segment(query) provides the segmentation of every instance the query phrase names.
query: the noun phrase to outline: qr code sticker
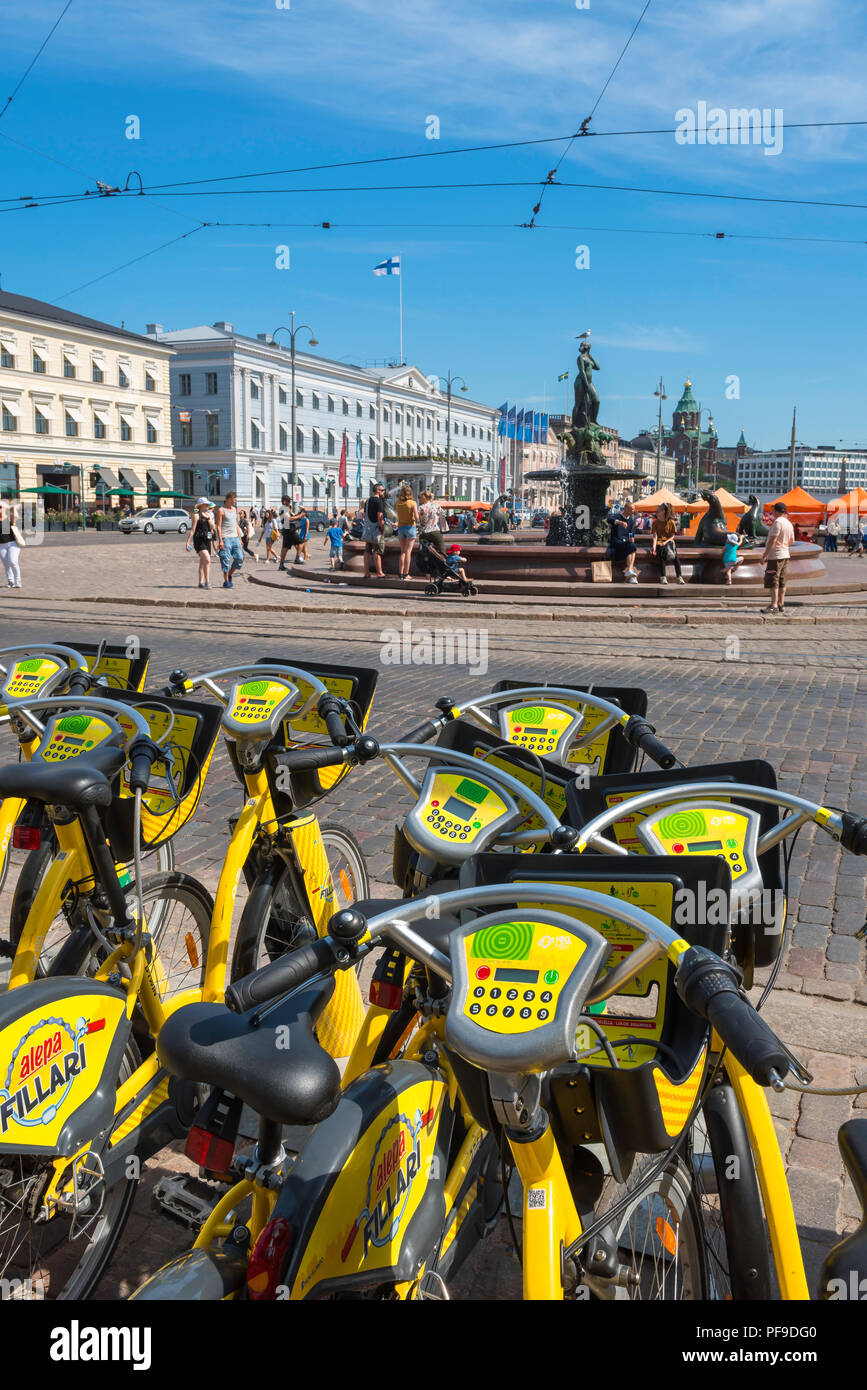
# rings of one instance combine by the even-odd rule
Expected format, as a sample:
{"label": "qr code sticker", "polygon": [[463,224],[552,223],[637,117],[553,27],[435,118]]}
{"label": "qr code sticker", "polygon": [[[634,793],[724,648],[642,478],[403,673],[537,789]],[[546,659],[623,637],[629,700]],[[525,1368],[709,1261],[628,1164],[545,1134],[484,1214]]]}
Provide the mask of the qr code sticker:
{"label": "qr code sticker", "polygon": [[529,1189],[527,1195],[527,1201],[528,1209],[546,1209],[546,1191],[543,1189]]}

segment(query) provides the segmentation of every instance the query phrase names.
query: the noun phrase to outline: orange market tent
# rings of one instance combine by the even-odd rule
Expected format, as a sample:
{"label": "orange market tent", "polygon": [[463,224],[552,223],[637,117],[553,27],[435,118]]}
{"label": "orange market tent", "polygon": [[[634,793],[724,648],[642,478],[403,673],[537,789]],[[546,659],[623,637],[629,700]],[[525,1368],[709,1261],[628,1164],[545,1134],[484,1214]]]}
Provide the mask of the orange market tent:
{"label": "orange market tent", "polygon": [[786,505],[789,518],[793,524],[806,528],[817,525],[824,517],[825,505],[800,486],[796,487],[769,503],[765,506],[763,519],[766,526],[773,521],[772,508],[777,501]]}
{"label": "orange market tent", "polygon": [[[732,531],[736,530],[739,517],[748,511],[748,505],[722,487],[715,489],[715,495],[721,503],[728,529]],[[703,500],[694,504],[686,505],[683,510],[697,511],[688,529],[688,535],[696,534],[701,517],[707,510],[707,505]]]}
{"label": "orange market tent", "polygon": [[486,512],[490,510],[493,504],[485,501],[460,501],[437,499],[435,503],[436,506],[443,509],[453,509],[461,511],[469,511],[475,513],[479,511]]}
{"label": "orange market tent", "polygon": [[858,485],[846,494],[830,501],[827,505],[827,511],[829,516],[835,513],[845,512],[856,516],[860,513],[867,511],[867,491]]}
{"label": "orange market tent", "polygon": [[[671,506],[674,513],[677,514],[691,509],[690,505],[670,489],[664,487],[635,502],[635,510],[639,512],[650,512],[655,511],[657,507],[667,504]],[[704,509],[704,504],[700,504]]]}

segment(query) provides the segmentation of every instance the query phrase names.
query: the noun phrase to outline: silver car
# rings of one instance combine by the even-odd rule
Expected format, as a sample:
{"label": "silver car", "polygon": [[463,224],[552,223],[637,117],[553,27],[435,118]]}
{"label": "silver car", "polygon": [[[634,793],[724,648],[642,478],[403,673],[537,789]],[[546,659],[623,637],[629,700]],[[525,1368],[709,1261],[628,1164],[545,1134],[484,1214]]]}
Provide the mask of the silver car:
{"label": "silver car", "polygon": [[170,508],[149,508],[141,509],[131,516],[124,518],[120,523],[120,530],[126,534],[138,532],[149,534],[155,532],[176,532],[182,535],[188,531],[191,523],[189,514],[182,509]]}

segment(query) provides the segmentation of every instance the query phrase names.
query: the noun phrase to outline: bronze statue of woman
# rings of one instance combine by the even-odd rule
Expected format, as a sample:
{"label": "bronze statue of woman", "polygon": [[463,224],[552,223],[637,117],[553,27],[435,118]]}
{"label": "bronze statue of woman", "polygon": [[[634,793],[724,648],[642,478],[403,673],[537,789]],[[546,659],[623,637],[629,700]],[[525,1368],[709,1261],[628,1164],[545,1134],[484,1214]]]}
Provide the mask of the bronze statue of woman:
{"label": "bronze statue of woman", "polygon": [[593,383],[592,375],[593,369],[600,369],[591,354],[589,341],[582,341],[580,347],[577,361],[578,371],[574,384],[574,407],[572,415],[572,425],[576,428],[584,428],[597,423],[600,400],[599,395]]}

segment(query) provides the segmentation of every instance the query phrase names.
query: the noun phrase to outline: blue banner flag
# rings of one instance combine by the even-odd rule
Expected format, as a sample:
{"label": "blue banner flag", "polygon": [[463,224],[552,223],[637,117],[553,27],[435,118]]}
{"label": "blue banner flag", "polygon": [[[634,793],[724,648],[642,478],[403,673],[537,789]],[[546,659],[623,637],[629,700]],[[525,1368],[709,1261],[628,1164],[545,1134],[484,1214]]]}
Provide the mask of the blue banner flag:
{"label": "blue banner flag", "polygon": [[499,436],[505,436],[507,429],[508,402],[504,402],[499,408],[500,414],[497,431]]}
{"label": "blue banner flag", "polygon": [[517,405],[512,405],[509,409],[507,417],[508,424],[507,429],[507,437],[514,440],[517,436],[516,432],[517,428]]}
{"label": "blue banner flag", "polygon": [[540,417],[540,443],[547,443],[549,427],[549,417],[548,413],[542,413]]}

